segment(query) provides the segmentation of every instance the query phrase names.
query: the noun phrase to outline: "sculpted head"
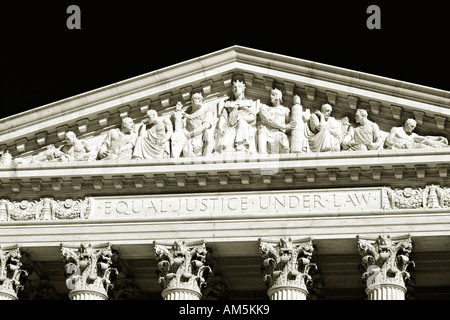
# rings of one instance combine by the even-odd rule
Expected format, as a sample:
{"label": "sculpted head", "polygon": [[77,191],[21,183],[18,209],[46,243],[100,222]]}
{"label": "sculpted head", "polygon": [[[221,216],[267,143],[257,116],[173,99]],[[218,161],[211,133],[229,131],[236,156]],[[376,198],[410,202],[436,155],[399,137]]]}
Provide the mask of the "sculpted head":
{"label": "sculpted head", "polygon": [[245,88],[245,83],[238,80],[236,80],[233,84],[232,89],[235,96],[235,97],[243,95],[245,91],[246,87]]}
{"label": "sculpted head", "polygon": [[203,102],[203,97],[201,93],[197,92],[198,93],[194,93],[191,98],[192,105],[197,108],[201,107],[201,106]]}
{"label": "sculpted head", "polygon": [[323,104],[321,108],[321,111],[324,116],[326,120],[330,117],[332,110],[332,106],[329,104]]}
{"label": "sculpted head", "polygon": [[358,109],[355,114],[355,119],[357,123],[361,123],[362,125],[363,120],[367,118],[368,116],[368,114],[366,110],[364,109]]}
{"label": "sculpted head", "polygon": [[183,105],[181,102],[182,101],[178,101],[175,107],[175,111],[182,111]]}
{"label": "sculpted head", "polygon": [[296,94],[293,98],[293,104],[301,104],[301,98],[297,95]]}
{"label": "sculpted head", "polygon": [[417,126],[417,122],[413,119],[409,118],[411,119],[407,119],[403,127],[403,128],[406,133],[412,133],[416,126]]}
{"label": "sculpted head", "polygon": [[275,105],[278,100],[281,105],[282,101],[282,92],[278,89],[275,88],[271,90],[271,96],[270,94],[272,104],[274,104]]}
{"label": "sculpted head", "polygon": [[74,145],[76,141],[76,135],[75,133],[71,131],[67,131],[65,134],[65,138],[67,142],[68,145]]}
{"label": "sculpted head", "polygon": [[126,117],[122,119],[122,123],[121,128],[122,126],[122,131],[125,133],[127,133],[131,132],[134,128],[134,124],[133,119],[129,117]]}
{"label": "sculpted head", "polygon": [[150,124],[155,122],[156,118],[158,117],[157,112],[156,110],[152,109],[151,109],[147,111],[146,114],[147,119]]}

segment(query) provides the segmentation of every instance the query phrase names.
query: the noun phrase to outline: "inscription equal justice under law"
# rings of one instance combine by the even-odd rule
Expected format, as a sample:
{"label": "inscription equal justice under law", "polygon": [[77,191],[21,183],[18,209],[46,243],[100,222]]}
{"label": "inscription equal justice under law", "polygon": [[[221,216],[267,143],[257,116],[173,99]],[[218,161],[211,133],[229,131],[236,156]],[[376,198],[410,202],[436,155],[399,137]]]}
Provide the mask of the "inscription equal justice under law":
{"label": "inscription equal justice under law", "polygon": [[325,190],[296,190],[288,192],[272,192],[268,193],[256,192],[243,192],[236,194],[220,194],[215,193],[198,195],[156,196],[127,196],[118,198],[104,197],[91,197],[92,204],[91,217],[95,218],[138,217],[161,216],[213,215],[232,214],[256,214],[316,212],[356,211],[377,210],[382,209],[382,188],[365,188],[360,190],[341,189],[331,191]]}

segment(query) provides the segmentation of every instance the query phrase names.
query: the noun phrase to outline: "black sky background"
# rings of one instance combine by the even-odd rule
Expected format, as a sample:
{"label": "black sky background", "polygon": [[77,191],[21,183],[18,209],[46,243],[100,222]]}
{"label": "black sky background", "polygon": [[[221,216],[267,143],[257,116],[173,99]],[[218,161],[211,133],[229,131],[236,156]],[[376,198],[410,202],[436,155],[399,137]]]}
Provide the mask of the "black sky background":
{"label": "black sky background", "polygon": [[[74,1],[40,2],[18,2],[2,5],[0,9],[1,51],[1,72],[0,119],[5,117],[168,66],[234,45],[238,45],[290,56],[450,91],[449,72],[449,47],[450,15],[442,2],[422,2],[418,4],[405,1],[351,1],[324,2],[320,1],[223,1],[198,2],[162,1]],[[67,6],[77,4],[81,10],[81,30],[69,30],[66,26]],[[377,4],[381,10],[381,30],[369,30],[366,26],[367,6]]]}

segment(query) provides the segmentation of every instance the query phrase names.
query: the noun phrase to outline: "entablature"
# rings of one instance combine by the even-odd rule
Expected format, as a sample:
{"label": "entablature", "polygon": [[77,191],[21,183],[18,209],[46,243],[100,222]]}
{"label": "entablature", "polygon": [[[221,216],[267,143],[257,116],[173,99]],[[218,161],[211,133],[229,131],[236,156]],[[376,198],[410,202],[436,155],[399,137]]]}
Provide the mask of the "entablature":
{"label": "entablature", "polygon": [[142,194],[156,194],[189,192],[196,193],[209,192],[292,189],[299,188],[326,188],[372,186],[413,187],[422,187],[428,184],[448,185],[448,174],[450,150],[446,149],[436,150],[397,150],[332,152],[301,154],[278,154],[253,156],[234,153],[218,156],[169,159],[155,159],[119,161],[109,160],[60,163],[16,164],[0,167],[0,194],[2,198],[19,199],[34,199],[56,193],[68,197],[72,196]]}

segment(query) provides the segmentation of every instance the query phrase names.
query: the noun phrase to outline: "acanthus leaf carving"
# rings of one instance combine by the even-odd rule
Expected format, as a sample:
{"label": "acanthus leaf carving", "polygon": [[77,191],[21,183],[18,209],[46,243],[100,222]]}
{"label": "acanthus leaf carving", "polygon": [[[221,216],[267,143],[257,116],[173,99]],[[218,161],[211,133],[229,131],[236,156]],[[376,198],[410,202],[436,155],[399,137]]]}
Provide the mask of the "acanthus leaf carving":
{"label": "acanthus leaf carving", "polygon": [[173,245],[155,244],[154,248],[156,256],[158,262],[157,267],[157,273],[161,287],[165,289],[190,289],[200,294],[201,290],[206,284],[206,276],[211,273],[211,269],[206,263],[207,250],[204,242],[187,244],[184,240],[175,240]]}
{"label": "acanthus leaf carving", "polygon": [[288,285],[305,289],[313,284],[313,280],[312,276],[313,272],[317,270],[317,266],[313,259],[314,246],[311,239],[295,241],[290,238],[282,238],[277,242],[266,240],[260,240],[260,251],[263,259],[262,269],[264,281],[269,288]]}
{"label": "acanthus leaf carving", "polygon": [[402,237],[392,238],[388,235],[380,235],[375,239],[364,239],[358,236],[357,248],[362,258],[361,260],[363,269],[362,279],[364,284],[367,288],[387,283],[403,287],[406,292],[405,284],[410,280],[411,276],[409,269],[414,266],[414,262],[410,260],[410,254],[412,250],[412,241],[409,235]]}
{"label": "acanthus leaf carving", "polygon": [[22,283],[23,277],[28,276],[28,272],[22,268],[21,255],[21,248],[18,244],[13,246],[5,247],[0,247],[0,295],[8,297],[10,299],[17,299],[17,295],[19,291],[24,288]]}
{"label": "acanthus leaf carving", "polygon": [[106,299],[108,295],[108,289],[114,286],[113,281],[118,272],[117,268],[112,266],[112,252],[110,243],[105,244],[93,245],[90,243],[81,243],[79,247],[72,247],[61,245],[61,254],[65,263],[66,285],[71,291],[69,296],[73,296],[80,291],[90,291],[95,292],[102,296]]}

